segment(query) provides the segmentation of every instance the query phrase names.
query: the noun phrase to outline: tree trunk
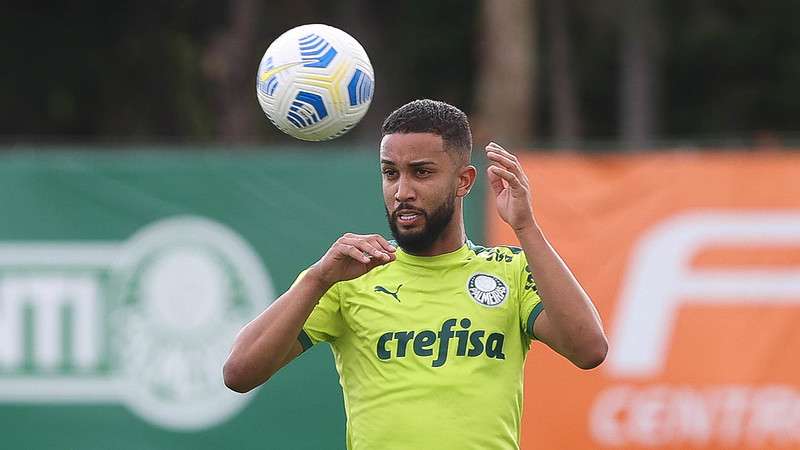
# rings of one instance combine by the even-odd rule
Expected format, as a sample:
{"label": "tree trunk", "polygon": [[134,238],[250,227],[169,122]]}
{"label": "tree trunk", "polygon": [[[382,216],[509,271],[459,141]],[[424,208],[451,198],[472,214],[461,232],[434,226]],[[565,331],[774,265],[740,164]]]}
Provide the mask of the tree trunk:
{"label": "tree trunk", "polygon": [[656,18],[654,0],[624,0],[623,5],[621,58],[622,62],[620,98],[621,111],[620,116],[621,138],[623,146],[630,150],[638,150],[651,146],[656,132],[657,113],[656,96],[658,84],[659,62],[658,22]]}
{"label": "tree trunk", "polygon": [[534,121],[534,82],[536,67],[535,37],[533,15],[534,0],[483,0],[481,15],[481,55],[479,59],[476,110],[473,121],[476,148],[482,148],[490,139],[509,147],[530,144],[533,135]]}
{"label": "tree trunk", "polygon": [[563,149],[568,149],[578,144],[580,133],[580,121],[575,90],[575,81],[571,64],[570,51],[571,45],[565,5],[565,0],[547,0],[546,7],[546,20],[550,52],[550,85],[552,108],[553,134],[554,141]]}
{"label": "tree trunk", "polygon": [[204,56],[203,66],[206,76],[218,86],[215,94],[216,114],[218,118],[217,135],[221,140],[229,142],[242,142],[253,139],[256,135],[256,116],[253,108],[257,107],[255,91],[255,76],[260,57],[253,49],[256,23],[259,14],[259,2],[255,0],[234,0],[230,3],[230,18],[228,28],[212,40]]}

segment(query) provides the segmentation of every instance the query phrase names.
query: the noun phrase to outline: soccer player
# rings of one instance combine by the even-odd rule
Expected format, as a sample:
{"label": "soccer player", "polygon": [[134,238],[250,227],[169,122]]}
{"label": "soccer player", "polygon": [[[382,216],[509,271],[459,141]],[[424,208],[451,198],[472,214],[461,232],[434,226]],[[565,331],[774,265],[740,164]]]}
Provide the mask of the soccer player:
{"label": "soccer player", "polygon": [[332,346],[343,391],[347,423],[347,448],[353,450],[518,449],[523,395],[523,366],[532,339],[541,341],[582,369],[594,368],[604,360],[608,346],[597,311],[586,294],[541,232],[532,212],[530,183],[515,156],[493,142],[486,146],[487,173],[500,217],[512,227],[522,247],[483,247],[468,241],[463,219],[463,200],[473,186],[478,172],[470,163],[472,139],[466,114],[449,104],[430,100],[417,100],[400,107],[383,122],[380,152],[382,187],[387,217],[395,243],[376,235],[345,234],[282,295],[239,333],[223,371],[226,386],[244,393],[267,381],[272,374],[313,345],[326,341]]}

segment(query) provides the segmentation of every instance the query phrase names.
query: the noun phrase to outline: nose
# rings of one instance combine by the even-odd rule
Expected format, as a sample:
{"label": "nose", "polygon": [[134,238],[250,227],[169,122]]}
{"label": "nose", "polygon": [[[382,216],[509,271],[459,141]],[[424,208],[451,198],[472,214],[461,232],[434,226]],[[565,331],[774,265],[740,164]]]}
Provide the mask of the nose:
{"label": "nose", "polygon": [[412,182],[405,176],[401,175],[398,180],[396,188],[395,196],[395,200],[400,203],[412,202],[416,199],[414,190]]}

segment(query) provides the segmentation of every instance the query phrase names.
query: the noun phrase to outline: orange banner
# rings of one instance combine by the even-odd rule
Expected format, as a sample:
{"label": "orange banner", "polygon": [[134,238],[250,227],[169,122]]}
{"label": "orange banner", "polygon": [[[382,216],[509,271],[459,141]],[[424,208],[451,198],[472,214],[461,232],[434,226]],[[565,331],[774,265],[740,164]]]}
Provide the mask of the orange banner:
{"label": "orange banner", "polygon": [[[520,157],[533,184],[534,210],[543,229],[597,305],[609,336],[610,352],[603,366],[584,372],[537,342],[527,361],[522,448],[547,450],[626,449],[771,449],[800,448],[800,153],[674,153],[596,156],[525,154]],[[499,219],[489,203],[488,236],[492,244],[517,242],[511,230]]]}

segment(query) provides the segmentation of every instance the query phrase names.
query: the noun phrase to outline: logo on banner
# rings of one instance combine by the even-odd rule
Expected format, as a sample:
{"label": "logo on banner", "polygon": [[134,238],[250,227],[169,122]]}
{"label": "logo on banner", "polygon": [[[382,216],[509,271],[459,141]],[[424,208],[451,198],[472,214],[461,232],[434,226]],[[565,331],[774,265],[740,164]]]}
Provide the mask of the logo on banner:
{"label": "logo on banner", "polygon": [[165,219],[149,225],[124,242],[52,242],[0,243],[0,402],[75,403],[122,403],[149,423],[175,430],[197,430],[217,425],[235,415],[252,398],[227,391],[221,377],[221,367],[238,330],[273,300],[272,285],[259,257],[239,235],[219,223],[200,217],[180,217]]}
{"label": "logo on banner", "polygon": [[[609,446],[639,445],[649,447],[679,444],[704,447],[712,443],[734,446],[746,445],[756,449],[800,443],[800,390],[797,385],[783,384],[674,384],[658,380],[667,370],[666,364],[676,332],[678,311],[683,307],[697,305],[726,308],[739,306],[780,307],[800,308],[800,272],[797,267],[774,267],[754,269],[749,267],[704,268],[692,266],[693,258],[707,248],[743,247],[800,248],[800,212],[740,212],[728,213],[712,211],[679,215],[657,225],[638,243],[629,265],[630,269],[622,290],[611,335],[610,353],[603,368],[611,377],[624,382],[602,390],[595,399],[590,416],[591,431],[596,441]],[[732,371],[754,355],[743,355],[729,361]],[[693,375],[703,374],[703,362],[699,359]],[[725,329],[710,329],[708,333],[727,333]],[[753,331],[753,339],[761,333],[756,325]]]}

